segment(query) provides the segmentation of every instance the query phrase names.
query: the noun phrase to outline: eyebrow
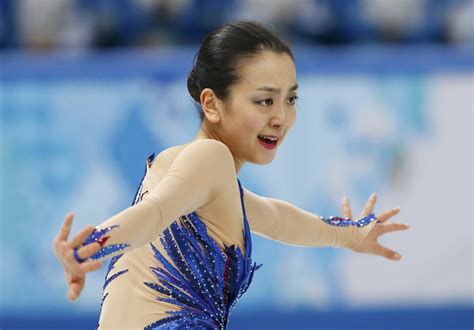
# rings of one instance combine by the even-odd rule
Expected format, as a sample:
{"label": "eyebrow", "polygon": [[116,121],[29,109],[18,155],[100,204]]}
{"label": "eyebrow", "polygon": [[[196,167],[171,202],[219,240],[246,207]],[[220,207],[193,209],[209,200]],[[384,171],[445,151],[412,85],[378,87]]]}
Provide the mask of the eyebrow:
{"label": "eyebrow", "polygon": [[[256,89],[257,90],[262,91],[273,92],[280,93],[282,89],[268,86],[264,86]],[[298,85],[299,84],[295,83],[296,84],[289,88],[289,91],[293,91],[298,89]]]}

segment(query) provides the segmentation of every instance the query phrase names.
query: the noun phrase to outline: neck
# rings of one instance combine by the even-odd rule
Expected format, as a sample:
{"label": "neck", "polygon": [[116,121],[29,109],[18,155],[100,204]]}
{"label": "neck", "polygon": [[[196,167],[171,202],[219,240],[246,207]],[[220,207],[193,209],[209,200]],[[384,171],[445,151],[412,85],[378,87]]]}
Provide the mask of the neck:
{"label": "neck", "polygon": [[[203,139],[212,139],[217,140],[227,145],[220,137],[219,134],[216,133],[209,129],[205,123],[206,122],[203,122],[200,127],[198,132],[194,139],[191,142]],[[229,149],[232,154],[234,160],[234,164],[237,177],[239,173],[245,162],[244,160],[238,158],[230,148]]]}

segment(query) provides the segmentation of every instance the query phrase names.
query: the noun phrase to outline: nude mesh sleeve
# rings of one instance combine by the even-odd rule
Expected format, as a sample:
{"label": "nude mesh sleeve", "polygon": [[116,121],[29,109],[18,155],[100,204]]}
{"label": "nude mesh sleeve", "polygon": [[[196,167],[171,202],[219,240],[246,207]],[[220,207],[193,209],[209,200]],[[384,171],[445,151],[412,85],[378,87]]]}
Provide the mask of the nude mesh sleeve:
{"label": "nude mesh sleeve", "polygon": [[325,218],[307,211],[301,209],[287,202],[277,199],[262,197],[245,189],[245,200],[247,208],[247,215],[251,231],[264,237],[290,245],[320,247],[324,246],[341,247],[351,249],[364,240],[375,224],[375,218],[369,217],[357,226],[353,220],[334,221],[339,219]]}
{"label": "nude mesh sleeve", "polygon": [[84,243],[84,245],[97,241],[103,246],[91,259],[106,259],[118,254],[123,253],[145,244],[151,241],[175,220],[181,216],[192,212],[211,201],[222,187],[224,175],[228,175],[227,171],[235,171],[233,159],[229,149],[221,142],[209,139],[195,141],[182,150],[172,163],[168,172],[158,184],[136,204],[129,207],[100,224]]}

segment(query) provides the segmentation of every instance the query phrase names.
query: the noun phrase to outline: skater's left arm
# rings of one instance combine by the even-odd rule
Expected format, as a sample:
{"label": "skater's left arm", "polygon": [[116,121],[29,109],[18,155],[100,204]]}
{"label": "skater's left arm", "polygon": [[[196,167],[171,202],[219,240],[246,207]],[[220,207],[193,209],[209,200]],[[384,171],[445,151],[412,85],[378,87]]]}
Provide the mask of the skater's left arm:
{"label": "skater's left arm", "polygon": [[244,198],[247,215],[251,231],[260,235],[289,245],[306,246],[327,246],[347,248],[357,252],[370,253],[383,256],[394,260],[397,253],[382,246],[375,241],[378,236],[391,231],[408,229],[407,225],[395,223],[382,223],[399,212],[399,208],[391,209],[376,216],[372,213],[376,200],[376,194],[370,197],[357,222],[353,221],[348,199],[344,199],[343,206],[344,219],[332,217],[324,217],[304,210],[282,200],[260,196],[245,189]]}

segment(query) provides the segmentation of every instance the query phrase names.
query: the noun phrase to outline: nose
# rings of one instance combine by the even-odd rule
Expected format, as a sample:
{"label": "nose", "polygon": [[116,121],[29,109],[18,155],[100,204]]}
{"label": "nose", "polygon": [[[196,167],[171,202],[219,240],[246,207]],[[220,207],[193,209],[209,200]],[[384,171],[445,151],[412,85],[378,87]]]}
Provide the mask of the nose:
{"label": "nose", "polygon": [[272,117],[270,122],[270,126],[273,128],[280,128],[285,126],[287,121],[286,114],[284,106],[279,106],[275,111]]}

